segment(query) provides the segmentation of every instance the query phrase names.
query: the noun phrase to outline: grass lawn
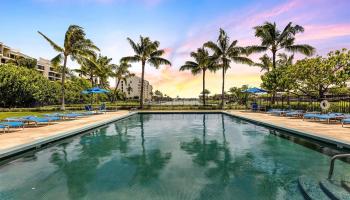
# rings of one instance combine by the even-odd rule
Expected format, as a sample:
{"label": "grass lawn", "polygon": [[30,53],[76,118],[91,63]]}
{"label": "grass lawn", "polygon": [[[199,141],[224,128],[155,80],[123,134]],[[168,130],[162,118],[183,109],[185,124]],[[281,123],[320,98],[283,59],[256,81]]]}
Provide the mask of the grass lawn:
{"label": "grass lawn", "polygon": [[0,120],[2,120],[9,117],[14,117],[29,116],[41,116],[46,113],[40,112],[0,112]]}

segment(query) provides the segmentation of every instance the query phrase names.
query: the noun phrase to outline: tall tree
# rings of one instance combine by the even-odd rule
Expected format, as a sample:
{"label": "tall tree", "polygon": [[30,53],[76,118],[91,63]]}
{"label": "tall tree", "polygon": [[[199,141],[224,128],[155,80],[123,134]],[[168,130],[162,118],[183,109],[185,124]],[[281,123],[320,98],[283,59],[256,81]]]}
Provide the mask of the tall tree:
{"label": "tall tree", "polygon": [[350,80],[350,50],[343,49],[343,50],[334,51],[329,53],[327,57],[319,57],[311,58],[300,60],[295,64],[291,65],[289,75],[294,78],[294,83],[297,84],[295,88],[299,91],[303,93],[312,97],[316,97],[320,99],[323,99],[326,93],[332,88],[339,88],[346,87],[346,82]]}
{"label": "tall tree", "polygon": [[127,62],[141,62],[142,66],[141,84],[140,105],[141,110],[143,108],[144,98],[144,81],[145,67],[146,63],[158,69],[160,65],[171,65],[170,61],[161,57],[162,56],[163,56],[165,52],[163,49],[159,49],[160,42],[156,41],[151,41],[149,37],[144,37],[140,36],[140,40],[139,43],[135,43],[132,39],[128,38],[127,39],[131,46],[135,54],[136,55],[125,57],[124,57],[120,60]]}
{"label": "tall tree", "polygon": [[89,56],[94,55],[96,50],[100,50],[93,44],[93,42],[85,37],[86,35],[82,27],[75,25],[70,25],[68,29],[65,34],[65,37],[63,47],[60,46],[53,41],[45,35],[39,31],[37,32],[43,36],[45,40],[47,40],[54,50],[58,52],[59,54],[51,60],[52,64],[55,66],[59,66],[63,62],[61,74],[61,83],[62,87],[61,92],[61,110],[65,110],[65,88],[64,86],[66,74],[67,62],[68,58],[71,58],[72,61],[76,60],[80,57],[85,56]]}
{"label": "tall tree", "polygon": [[31,69],[35,69],[37,65],[37,60],[32,58],[31,58],[18,57],[13,60],[12,59],[7,61],[6,63],[9,64],[14,64],[18,66],[25,67]]}
{"label": "tall tree", "polygon": [[307,56],[310,56],[314,54],[315,50],[312,46],[305,44],[295,44],[295,34],[304,32],[304,28],[299,25],[295,25],[291,22],[288,23],[286,27],[282,31],[278,30],[276,23],[266,22],[262,25],[254,27],[255,31],[255,36],[261,39],[261,44],[256,46],[250,46],[249,48],[250,52],[260,52],[271,51],[272,55],[272,68],[275,69],[276,67],[276,58],[278,50],[283,50],[294,53],[301,53]]}
{"label": "tall tree", "polygon": [[78,62],[80,65],[81,66],[80,69],[75,69],[74,71],[78,73],[82,76],[85,76],[85,78],[89,79],[90,82],[92,87],[96,86],[95,85],[95,79],[97,76],[98,71],[100,70],[97,61],[97,57],[95,56],[90,56],[88,57],[82,57],[78,58]]}
{"label": "tall tree", "polygon": [[[116,81],[116,85],[114,91],[115,94],[119,93],[118,92],[118,89],[121,81],[123,81],[126,83],[125,85],[127,86],[127,79],[131,77],[135,76],[135,74],[130,72],[129,69],[131,66],[130,64],[124,61],[120,61],[120,63],[119,65],[115,65],[115,70],[112,75],[115,79]],[[112,100],[115,101],[115,98]],[[115,95],[115,96],[116,97],[118,95]],[[124,92],[123,90],[122,92]],[[128,91],[128,88],[127,89]]]}
{"label": "tall tree", "polygon": [[135,74],[130,72],[129,69],[131,66],[130,64],[124,61],[120,61],[120,64],[118,65],[116,65],[115,71],[113,75],[116,81],[116,90],[119,86],[121,80],[122,81],[126,82],[127,78],[134,76],[135,76]]}
{"label": "tall tree", "polygon": [[231,60],[232,61],[236,63],[248,64],[250,65],[254,63],[247,57],[246,58],[247,52],[246,48],[237,46],[238,41],[236,40],[235,40],[231,42],[229,37],[226,32],[222,29],[220,29],[220,33],[216,43],[212,41],[210,41],[204,44],[204,46],[209,48],[213,50],[214,52],[214,57],[218,60],[219,64],[218,66],[222,69],[222,82],[221,107],[224,108],[225,102],[225,76],[226,72],[230,67]]}
{"label": "tall tree", "polygon": [[108,88],[109,86],[108,78],[113,76],[114,74],[113,70],[116,68],[116,65],[111,63],[112,59],[113,58],[109,58],[106,56],[99,55],[98,59],[97,57],[97,62],[96,62],[98,67],[97,76],[99,79],[99,86],[104,88]]}
{"label": "tall tree", "polygon": [[266,54],[263,55],[263,56],[259,58],[260,62],[258,63],[254,63],[254,66],[260,67],[262,72],[263,70],[264,72],[264,70],[268,72],[271,70],[272,66],[272,62],[270,57]]}
{"label": "tall tree", "polygon": [[203,101],[203,105],[206,105],[205,94],[206,96],[205,89],[205,78],[206,72],[207,70],[211,71],[215,71],[217,68],[216,61],[213,57],[209,55],[208,51],[203,47],[202,48],[198,48],[196,52],[191,52],[191,57],[195,60],[193,61],[187,61],[184,65],[180,67],[180,71],[189,70],[191,71],[193,75],[198,75],[196,74],[202,73],[202,89]]}
{"label": "tall tree", "polygon": [[[255,31],[255,36],[261,39],[261,44],[259,45],[249,47],[249,53],[256,52],[261,52],[270,51],[272,55],[272,69],[275,69],[277,64],[276,61],[277,52],[281,50],[294,53],[301,53],[307,56],[310,56],[314,54],[315,50],[312,46],[305,44],[295,44],[295,38],[296,34],[304,32],[304,28],[299,25],[295,25],[290,21],[285,28],[281,32],[278,28],[275,22],[274,23],[266,22],[262,25],[254,27]],[[272,87],[272,95],[271,100],[274,104],[276,89]],[[278,77],[271,76],[271,80],[276,82]],[[277,75],[275,72],[270,75]],[[271,85],[277,85],[276,83]]]}

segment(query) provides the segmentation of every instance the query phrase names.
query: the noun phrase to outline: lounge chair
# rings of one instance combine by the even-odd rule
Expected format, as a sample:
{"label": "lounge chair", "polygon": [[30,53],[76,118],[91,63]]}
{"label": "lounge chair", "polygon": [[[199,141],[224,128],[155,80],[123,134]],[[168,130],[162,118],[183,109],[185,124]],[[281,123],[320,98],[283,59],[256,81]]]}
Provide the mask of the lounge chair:
{"label": "lounge chair", "polygon": [[345,124],[350,124],[350,115],[349,118],[342,119],[341,123],[342,121],[342,126],[343,128]]}
{"label": "lounge chair", "polygon": [[270,114],[281,111],[281,109],[269,109],[271,110],[268,111],[266,112]]}
{"label": "lounge chair", "polygon": [[0,123],[0,128],[3,129],[4,134],[5,133],[7,128],[8,131],[9,129],[9,127]]}
{"label": "lounge chair", "polygon": [[[7,128],[9,130],[11,128],[24,128],[24,124],[25,125],[23,122],[19,121],[9,121],[5,122],[0,122],[0,126],[3,127]],[[5,133],[5,128],[4,131]]]}
{"label": "lounge chair", "polygon": [[252,103],[251,106],[251,111],[256,112],[257,112],[259,108],[257,103]]}
{"label": "lounge chair", "polygon": [[90,105],[85,105],[85,110],[88,111],[93,111],[92,106]]}
{"label": "lounge chair", "polygon": [[99,108],[98,112],[102,113],[106,113],[107,111],[105,103],[101,104],[101,106]]}
{"label": "lounge chair", "polygon": [[322,120],[326,120],[328,124],[329,123],[330,123],[331,120],[343,120],[341,119],[345,118],[344,114],[340,113],[330,113],[328,114],[320,114],[315,116],[315,119]]}
{"label": "lounge chair", "polygon": [[306,119],[314,119],[319,115],[321,114],[319,113],[305,113],[303,116],[303,120]]}
{"label": "lounge chair", "polygon": [[277,110],[271,113],[272,115],[283,116],[287,113],[289,112],[293,112],[293,110]]}
{"label": "lounge chair", "polygon": [[285,113],[285,116],[288,117],[302,117],[304,112],[303,110],[297,110],[293,111]]}
{"label": "lounge chair", "polygon": [[44,117],[46,118],[41,117],[31,116],[26,116],[24,117],[20,117],[23,119],[28,123],[34,123],[36,127],[37,126],[39,125],[37,124],[44,124],[42,123],[49,124],[50,124],[50,122],[54,121],[50,119],[52,119],[52,117],[48,118]]}

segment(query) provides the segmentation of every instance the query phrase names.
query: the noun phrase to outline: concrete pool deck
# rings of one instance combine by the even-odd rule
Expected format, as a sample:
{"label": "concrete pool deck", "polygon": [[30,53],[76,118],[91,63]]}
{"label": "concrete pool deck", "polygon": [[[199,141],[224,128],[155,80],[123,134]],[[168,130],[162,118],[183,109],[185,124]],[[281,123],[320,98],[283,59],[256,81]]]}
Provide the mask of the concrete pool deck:
{"label": "concrete pool deck", "polygon": [[3,133],[1,130],[0,137],[0,158],[6,157],[13,154],[29,149],[31,149],[56,140],[74,135],[90,129],[110,123],[121,118],[126,117],[130,115],[129,111],[119,111],[115,112],[107,112],[106,114],[94,115],[81,118],[73,120],[61,121],[54,123],[50,125],[43,125],[39,127],[29,127],[22,129],[12,129],[14,130],[9,132]]}
{"label": "concrete pool deck", "polygon": [[264,113],[256,112],[232,110],[226,112],[234,116],[251,121],[264,125],[279,129],[285,130],[294,133],[326,142],[335,144],[339,147],[345,147],[350,149],[350,125],[345,125],[344,127],[339,123],[332,122],[329,124],[325,122],[316,121],[310,120],[303,120],[299,118],[295,118],[276,116]]}
{"label": "concrete pool deck", "polygon": [[[119,119],[127,117],[133,114],[128,111],[119,111],[115,112],[109,112],[105,114],[90,116],[74,120],[57,122],[55,124],[38,127],[30,127],[22,130],[18,129],[9,133],[0,133],[0,159],[23,151],[39,147],[44,144],[58,140],[67,137],[110,123]],[[244,111],[238,111],[234,110],[228,111],[210,110],[212,111],[184,110],[166,110],[158,111],[138,111],[141,113],[156,113],[181,113],[192,112],[199,113],[203,112],[208,113],[216,113],[221,112],[241,118],[250,121],[267,126],[287,131],[304,136],[309,137],[329,143],[333,143],[339,147],[346,147],[350,149],[350,125],[344,128],[339,124],[327,124],[319,122],[305,121],[298,119],[275,116],[263,113],[256,113]]]}

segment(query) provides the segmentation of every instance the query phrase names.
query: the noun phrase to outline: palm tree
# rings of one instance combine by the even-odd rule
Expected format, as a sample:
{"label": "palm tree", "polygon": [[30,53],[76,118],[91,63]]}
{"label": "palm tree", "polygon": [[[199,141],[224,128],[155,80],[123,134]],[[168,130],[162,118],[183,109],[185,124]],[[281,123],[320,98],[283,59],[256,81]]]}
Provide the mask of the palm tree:
{"label": "palm tree", "polygon": [[[278,50],[282,50],[294,53],[301,53],[307,56],[313,55],[315,51],[314,47],[306,44],[295,44],[295,34],[304,32],[304,28],[299,25],[295,25],[291,22],[288,23],[286,27],[282,31],[278,30],[276,23],[266,22],[262,25],[254,27],[255,31],[255,36],[261,39],[261,45],[252,46],[248,47],[249,53],[271,51],[272,55],[272,70],[276,69],[276,58]],[[271,101],[273,105],[275,101],[275,97],[276,89],[272,89]],[[272,77],[274,82],[276,82],[277,77]]]}
{"label": "palm tree", "polygon": [[98,67],[97,76],[99,79],[99,83],[100,87],[106,88],[110,87],[109,86],[108,78],[113,76],[114,74],[113,70],[116,68],[116,65],[111,63],[112,59],[113,58],[108,58],[107,56],[103,56],[99,55],[99,56],[97,59],[97,65]]}
{"label": "palm tree", "polygon": [[71,25],[66,32],[63,47],[59,46],[53,41],[45,35],[38,30],[38,33],[43,36],[45,40],[47,40],[54,50],[58,52],[59,54],[51,60],[53,66],[59,66],[63,62],[61,74],[61,82],[62,86],[61,97],[61,110],[65,110],[65,87],[64,87],[67,64],[67,60],[69,57],[74,61],[81,57],[86,56],[90,56],[95,55],[95,51],[100,49],[95,46],[91,40],[85,38],[85,33],[82,27],[75,25]]}
{"label": "palm tree", "polygon": [[[125,85],[127,85],[127,80],[129,78],[135,76],[135,74],[130,72],[129,69],[131,66],[130,64],[126,62],[120,61],[120,63],[119,65],[115,65],[115,70],[112,75],[115,79],[116,81],[116,85],[114,91],[115,94],[117,94],[117,91],[119,87],[120,82],[123,81],[126,83]],[[114,98],[113,101],[115,100]]]}
{"label": "palm tree", "polygon": [[95,56],[92,56],[88,57],[82,57],[78,58],[78,62],[82,68],[73,70],[78,73],[82,76],[83,76],[87,77],[90,81],[91,85],[91,87],[94,87],[95,83],[95,79],[97,72],[99,69],[99,67],[97,63],[97,57]]}
{"label": "palm tree", "polygon": [[131,66],[130,64],[124,61],[120,61],[120,64],[116,66],[115,71],[113,75],[116,81],[116,90],[119,86],[121,80],[122,81],[126,82],[127,79],[133,76],[135,76],[135,74],[130,72],[129,69]]}
{"label": "palm tree", "polygon": [[206,72],[207,70],[211,71],[215,71],[217,68],[215,60],[210,56],[209,55],[208,51],[203,47],[197,49],[197,52],[191,52],[191,56],[196,61],[187,61],[184,65],[180,67],[180,71],[189,70],[191,70],[192,74],[195,75],[202,73],[203,78],[202,83],[203,83],[202,88],[203,101],[203,105],[206,105],[205,95],[205,78]]}
{"label": "palm tree", "polygon": [[144,86],[144,79],[145,67],[146,63],[158,69],[160,65],[171,65],[170,61],[161,57],[166,52],[162,49],[158,49],[160,44],[158,41],[151,41],[149,37],[144,37],[140,36],[140,40],[139,43],[135,43],[132,39],[128,38],[127,39],[136,55],[122,58],[121,60],[125,62],[141,62],[142,66],[141,85],[140,104],[140,108],[143,108],[144,94],[143,96]]}
{"label": "palm tree", "polygon": [[277,60],[277,64],[280,66],[288,66],[293,64],[294,54],[293,54],[289,56],[288,55],[284,53],[281,53],[277,55],[279,58],[279,60]]}
{"label": "palm tree", "polygon": [[293,25],[292,22],[289,22],[282,32],[278,29],[275,22],[274,23],[266,22],[262,25],[254,27],[255,31],[255,36],[261,39],[261,45],[255,46],[250,46],[249,49],[250,52],[258,52],[271,51],[272,55],[272,69],[276,69],[276,55],[279,50],[284,50],[290,52],[297,53],[301,53],[307,56],[313,55],[315,51],[314,47],[306,44],[294,44],[295,40],[295,34],[304,32],[304,28],[299,25]]}
{"label": "palm tree", "polygon": [[221,106],[223,110],[225,103],[225,76],[226,72],[230,67],[231,60],[232,61],[236,63],[248,64],[250,65],[254,63],[248,58],[244,56],[248,53],[244,47],[242,47],[236,46],[238,42],[237,40],[230,42],[230,39],[226,33],[223,29],[220,29],[220,33],[218,38],[217,43],[210,41],[204,44],[204,46],[209,48],[213,50],[214,52],[214,57],[218,60],[219,64],[218,66],[223,69],[222,70],[222,83]]}
{"label": "palm tree", "polygon": [[261,71],[267,70],[265,71],[269,72],[272,67],[272,62],[270,57],[266,54],[263,55],[263,56],[259,58],[260,62],[261,63],[254,63],[254,66],[256,66],[261,68]]}

